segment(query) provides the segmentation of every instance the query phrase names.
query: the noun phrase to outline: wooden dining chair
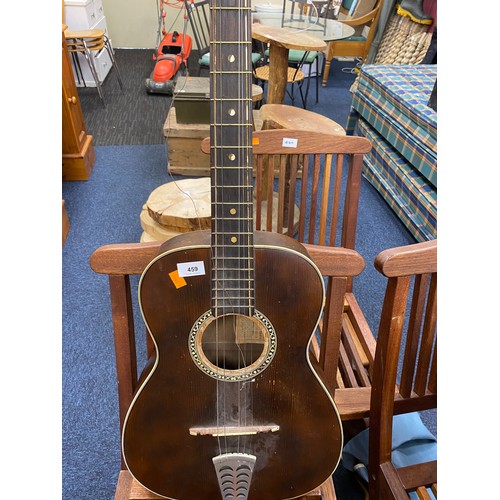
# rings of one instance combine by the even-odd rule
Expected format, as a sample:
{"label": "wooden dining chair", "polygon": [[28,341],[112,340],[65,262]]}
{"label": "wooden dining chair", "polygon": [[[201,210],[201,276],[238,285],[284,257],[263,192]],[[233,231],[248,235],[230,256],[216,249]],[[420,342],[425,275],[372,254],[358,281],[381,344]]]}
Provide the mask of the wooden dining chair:
{"label": "wooden dining chair", "polygon": [[[139,383],[139,373],[146,362],[154,353],[154,346],[149,334],[136,339],[134,325],[140,324],[141,319],[135,317],[137,306],[137,288],[131,285],[136,276],[141,274],[152,259],[160,252],[162,241],[147,243],[113,244],[100,247],[91,255],[90,264],[93,271],[108,276],[111,304],[111,312],[115,345],[119,408],[120,436],[125,417]],[[362,271],[365,265],[362,257],[356,252],[350,249],[311,245],[305,245],[309,255],[328,283],[324,313],[321,321],[323,341],[316,357],[311,357],[311,362],[329,390],[333,391],[334,387],[327,379],[327,373],[336,371],[336,362],[338,358],[338,348],[344,303],[344,294],[351,279]],[[151,500],[161,498],[148,491],[135,481],[126,468],[123,457],[115,494],[115,500]],[[305,500],[335,500],[336,496],[331,477],[323,485],[301,498]]]}
{"label": "wooden dining chair", "polygon": [[[189,29],[192,33],[195,41],[198,58],[198,76],[201,75],[202,70],[208,71],[210,67],[210,24],[211,20],[210,7],[210,0],[183,0],[187,16]],[[252,51],[251,58],[254,65],[260,60],[262,56],[260,52]]]}
{"label": "wooden dining chair", "polygon": [[[309,85],[309,79],[306,85],[306,94],[302,89],[306,76],[302,69],[303,64],[306,60],[309,53],[303,52],[299,61],[289,65],[287,69],[287,79],[286,81],[287,87],[286,91],[290,98],[293,106],[295,99],[295,86],[297,86],[303,107],[305,109],[307,105],[307,96]],[[265,89],[265,85],[269,82],[270,77],[269,54],[269,50],[265,49],[264,51],[266,63],[255,67],[254,68],[253,74],[255,81]]]}
{"label": "wooden dining chair", "polygon": [[[253,135],[253,153],[255,173],[255,219],[257,229],[282,232],[304,243],[333,246],[355,249],[363,157],[371,148],[371,142],[362,137],[329,134],[307,130],[280,129],[256,131]],[[338,356],[339,360],[338,369],[327,371],[328,382],[340,389],[342,407],[339,411],[342,419],[352,421],[366,417],[369,411],[370,377],[375,351],[375,338],[353,292],[352,281],[348,279],[342,323],[342,333]],[[208,154],[210,150],[210,141],[208,137],[201,144],[201,150]],[[319,346],[314,338],[313,347],[319,356]]]}
{"label": "wooden dining chair", "polygon": [[[356,57],[361,59],[361,63],[365,62],[372,44],[377,28],[384,0],[376,0],[375,4],[369,12],[365,12],[361,15],[353,17],[349,16],[349,10],[341,6],[338,20],[347,25],[355,28],[355,34],[347,38],[328,42],[323,73],[322,86],[324,87],[327,85],[332,58],[341,56],[346,57]],[[363,28],[368,27],[368,32],[363,35]]]}
{"label": "wooden dining chair", "polygon": [[[375,267],[387,280],[385,297],[382,310],[373,369],[369,422],[369,500],[407,499],[409,491],[416,491],[420,498],[429,498],[426,489],[430,488],[437,497],[437,462],[433,461],[400,468],[396,468],[391,461],[393,415],[431,409],[437,407],[437,253],[437,240],[382,251],[375,259]],[[398,369],[398,362],[402,358],[402,364]]]}

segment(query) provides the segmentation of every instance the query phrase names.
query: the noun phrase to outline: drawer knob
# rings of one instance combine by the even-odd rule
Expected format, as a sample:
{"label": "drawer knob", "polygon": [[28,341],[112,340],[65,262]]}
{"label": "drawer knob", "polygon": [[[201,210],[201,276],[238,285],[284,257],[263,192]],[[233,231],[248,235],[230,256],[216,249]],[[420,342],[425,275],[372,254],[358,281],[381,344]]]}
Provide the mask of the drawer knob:
{"label": "drawer knob", "polygon": [[75,96],[68,98],[68,102],[71,104],[76,104],[77,102],[77,100]]}

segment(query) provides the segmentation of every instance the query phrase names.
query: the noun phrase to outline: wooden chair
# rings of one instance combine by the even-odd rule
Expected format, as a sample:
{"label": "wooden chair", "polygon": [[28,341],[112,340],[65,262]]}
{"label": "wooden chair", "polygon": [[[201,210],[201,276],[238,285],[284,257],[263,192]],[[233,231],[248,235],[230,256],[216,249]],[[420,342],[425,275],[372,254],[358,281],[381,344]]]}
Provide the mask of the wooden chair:
{"label": "wooden chair", "polygon": [[[437,465],[436,461],[396,469],[391,461],[392,443],[392,425],[393,415],[437,408],[437,353],[436,348],[437,334],[436,330],[437,310],[437,240],[382,251],[375,259],[375,268],[388,279],[378,334],[377,345],[373,367],[371,398],[369,418],[369,492],[370,500],[407,499],[407,491],[416,490],[420,498],[426,498],[426,487],[432,488],[437,496]],[[401,376],[398,378],[398,361],[402,357]]]}
{"label": "wooden chair", "polygon": [[[343,19],[339,14],[339,21],[355,28],[359,33],[344,39],[328,42],[322,81],[322,85],[324,88],[327,84],[332,58],[340,56],[359,57],[363,63],[367,57],[374,37],[376,33],[377,26],[384,0],[377,0],[372,10],[358,17],[350,18],[349,13],[345,8],[340,7],[340,14],[347,16]],[[368,34],[364,36],[361,31],[365,26],[369,28]]]}
{"label": "wooden chair", "polygon": [[[184,4],[191,31],[193,35],[198,53],[198,77],[201,73],[202,69],[208,70],[210,66],[210,21],[211,17],[209,9],[210,5],[210,0],[184,0]],[[262,58],[260,52],[251,52],[252,63],[255,64]]]}
{"label": "wooden chair", "polygon": [[[253,152],[255,172],[255,218],[258,229],[283,232],[305,243],[334,246],[355,249],[358,207],[360,191],[363,155],[370,151],[371,143],[363,137],[327,134],[308,130],[279,129],[253,132]],[[338,368],[328,371],[327,376],[330,384],[336,386],[335,399],[339,393],[339,412],[343,420],[354,421],[369,416],[370,377],[375,351],[375,339],[352,290],[352,280],[349,279],[346,290]],[[210,142],[208,138],[201,143],[202,152],[210,153]],[[320,348],[314,341],[313,348],[318,356]],[[354,432],[358,432],[357,423],[353,422]],[[345,184],[341,184],[345,173]],[[264,222],[260,222],[265,212]]]}
{"label": "wooden chair", "polygon": [[[301,68],[302,68],[303,62],[299,61],[296,65],[287,67],[287,87],[290,86],[290,91],[287,90],[293,104],[295,101],[295,91],[293,90],[297,84],[304,110],[307,104],[306,96],[302,90],[302,86],[305,80],[305,75]],[[254,68],[254,77],[256,82],[265,88],[265,84],[269,82],[270,74],[270,67],[267,63],[263,65]],[[305,52],[302,60],[305,60],[306,54]]]}
{"label": "wooden chair", "polygon": [[[142,273],[149,262],[158,254],[161,242],[147,243],[115,244],[104,246],[96,250],[90,258],[90,264],[95,273],[108,274],[115,345],[119,406],[120,431],[138,383],[138,372],[155,350],[151,341],[146,335],[145,359],[138,359],[134,323],[134,312],[137,301],[137,290],[131,287],[131,278]],[[344,294],[352,277],[357,275],[364,269],[364,261],[358,253],[350,249],[305,245],[310,255],[328,282],[325,310],[322,322],[323,341],[317,359],[312,358],[312,362],[321,377],[325,380],[327,373],[336,371],[339,338],[344,304]],[[148,500],[161,498],[147,491],[134,480],[126,468],[122,457],[122,462],[116,489],[115,500]],[[331,477],[321,487],[302,498],[304,500],[332,500],[336,498]],[[328,388],[333,389],[332,383],[328,383]]]}
{"label": "wooden chair", "polygon": [[83,75],[77,55],[79,53],[83,54],[88,64],[96,84],[99,95],[105,106],[104,94],[102,88],[101,81],[94,63],[94,53],[97,53],[105,49],[109,56],[112,64],[115,70],[116,74],[121,90],[123,90],[123,84],[120,72],[114,56],[113,50],[107,37],[104,30],[97,29],[85,30],[76,31],[66,30],[64,33],[69,53],[71,53],[75,64],[75,69],[77,73],[77,77],[83,79]]}

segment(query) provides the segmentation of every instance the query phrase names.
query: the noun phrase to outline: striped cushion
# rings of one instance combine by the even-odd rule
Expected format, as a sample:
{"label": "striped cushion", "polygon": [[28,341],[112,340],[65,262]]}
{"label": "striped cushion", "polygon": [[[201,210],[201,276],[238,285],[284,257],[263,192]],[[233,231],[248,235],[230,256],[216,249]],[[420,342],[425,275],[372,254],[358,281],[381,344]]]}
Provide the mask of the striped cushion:
{"label": "striped cushion", "polygon": [[363,174],[382,196],[418,241],[425,241],[437,238],[437,192],[435,187],[413,167],[380,135],[366,122],[361,117],[358,122],[359,132],[377,146],[364,156],[363,167]]}
{"label": "striped cushion", "polygon": [[426,105],[438,73],[435,65],[364,65],[361,70],[358,87],[353,97],[351,112],[346,129],[349,133],[354,129],[357,119],[361,116],[397,151],[434,186],[437,186],[437,113]]}

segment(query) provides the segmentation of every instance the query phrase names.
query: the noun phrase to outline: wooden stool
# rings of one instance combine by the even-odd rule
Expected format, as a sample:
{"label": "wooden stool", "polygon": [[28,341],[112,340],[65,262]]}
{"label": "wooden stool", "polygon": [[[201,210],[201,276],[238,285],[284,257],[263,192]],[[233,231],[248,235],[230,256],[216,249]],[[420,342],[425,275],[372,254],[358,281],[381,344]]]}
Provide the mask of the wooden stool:
{"label": "wooden stool", "polygon": [[140,241],[150,241],[155,240],[164,241],[182,233],[200,229],[207,229],[211,228],[210,178],[205,177],[194,179],[185,179],[169,182],[158,187],[151,193],[140,215],[141,226],[144,232]]}
{"label": "wooden stool", "polygon": [[[151,193],[140,214],[140,221],[143,231],[140,242],[165,241],[180,234],[200,229],[211,229],[211,182],[209,177],[194,179],[184,179],[167,183],[160,186]],[[275,193],[273,203],[273,231],[277,231],[278,209],[279,211],[278,193]],[[267,219],[266,203],[263,204],[261,219],[264,226]],[[298,226],[299,216],[299,209],[295,206],[294,221]],[[284,227],[282,232],[286,232],[288,228]]]}
{"label": "wooden stool", "polygon": [[281,104],[265,104],[260,109],[260,118],[263,122],[262,129],[287,129],[302,130],[326,133],[334,135],[346,135],[345,129],[334,121],[324,116],[314,112],[292,106]]}
{"label": "wooden stool", "polygon": [[[262,101],[263,97],[263,90],[261,86],[254,84],[252,84],[252,103],[253,101],[255,107],[257,108],[259,107],[259,103]],[[253,130],[256,130],[255,119],[254,113],[252,113],[252,120]]]}

